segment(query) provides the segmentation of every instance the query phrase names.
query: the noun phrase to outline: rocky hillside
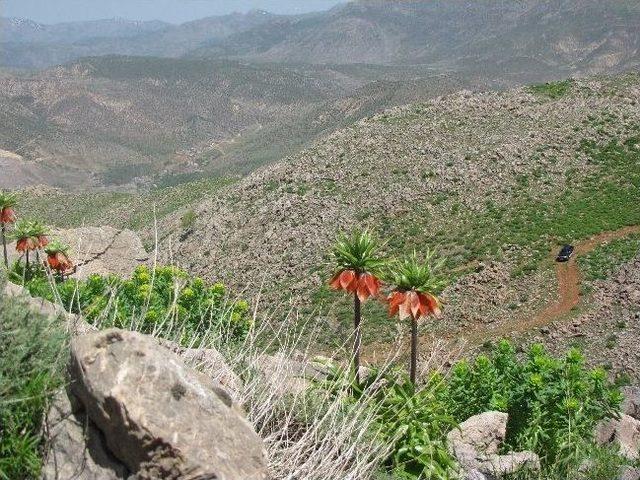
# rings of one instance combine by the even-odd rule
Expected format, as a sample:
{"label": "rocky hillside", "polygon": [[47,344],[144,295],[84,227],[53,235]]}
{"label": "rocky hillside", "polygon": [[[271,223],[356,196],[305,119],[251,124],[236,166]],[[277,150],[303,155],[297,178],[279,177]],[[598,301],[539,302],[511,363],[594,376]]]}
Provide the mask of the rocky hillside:
{"label": "rocky hillside", "polygon": [[[554,297],[554,275],[549,256],[560,242],[574,242],[601,232],[640,224],[639,193],[640,76],[629,74],[621,77],[562,82],[500,93],[464,91],[424,103],[393,109],[370,117],[336,133],[302,153],[249,176],[196,207],[195,229],[183,232],[176,216],[173,233],[164,241],[163,249],[192,271],[209,278],[221,278],[237,287],[247,287],[273,298],[313,298],[315,306],[337,299],[322,286],[330,272],[323,266],[326,253],[337,231],[365,225],[386,241],[390,255],[436,246],[446,259],[452,285],[445,293],[447,316],[437,327],[445,334],[466,333],[489,326],[494,336],[534,314]],[[372,320],[388,324],[381,312],[371,308]],[[340,331],[328,316],[327,331]]]}
{"label": "rocky hillside", "polygon": [[253,65],[227,60],[165,59],[146,57],[96,57],[36,74],[0,75],[0,165],[12,174],[0,179],[0,187],[13,188],[42,183],[67,187],[98,185],[142,184],[170,182],[177,183],[200,173],[242,173],[298,150],[313,139],[386,107],[415,101],[457,89],[475,81],[443,76],[418,68],[401,71],[379,67],[327,67],[270,65]]}

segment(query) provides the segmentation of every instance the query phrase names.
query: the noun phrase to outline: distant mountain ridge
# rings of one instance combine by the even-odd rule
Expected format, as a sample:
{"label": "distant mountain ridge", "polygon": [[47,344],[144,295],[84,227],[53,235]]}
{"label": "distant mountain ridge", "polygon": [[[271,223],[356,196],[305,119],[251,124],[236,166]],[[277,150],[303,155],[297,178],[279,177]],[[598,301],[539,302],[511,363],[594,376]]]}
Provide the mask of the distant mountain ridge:
{"label": "distant mountain ridge", "polygon": [[426,64],[459,71],[512,71],[526,68],[551,69],[587,74],[626,69],[640,64],[640,3],[623,0],[527,0],[516,2],[497,0],[470,2],[463,0],[418,0],[409,2],[392,0],[359,0],[336,6],[329,11],[302,15],[277,15],[257,10],[248,13],[211,17],[179,25],[171,25],[160,22],[129,22],[105,21],[45,26],[26,21],[14,28],[17,33],[4,37],[5,67],[39,68],[75,60],[81,57],[114,54],[172,57],[193,56],[208,58],[232,58],[248,61],[319,64]]}

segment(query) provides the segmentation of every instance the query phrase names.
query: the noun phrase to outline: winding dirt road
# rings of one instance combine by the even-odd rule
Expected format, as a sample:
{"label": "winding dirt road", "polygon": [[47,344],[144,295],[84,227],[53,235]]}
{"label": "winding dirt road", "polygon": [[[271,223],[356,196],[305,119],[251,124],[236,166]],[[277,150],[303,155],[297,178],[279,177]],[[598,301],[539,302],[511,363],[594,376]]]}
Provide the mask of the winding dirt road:
{"label": "winding dirt road", "polygon": [[[467,341],[473,344],[484,341],[488,338],[500,338],[510,335],[527,332],[547,325],[569,314],[571,310],[579,304],[581,287],[581,273],[577,261],[578,256],[587,254],[599,246],[614,240],[622,238],[634,233],[640,233],[640,225],[625,227],[614,231],[604,232],[576,244],[574,254],[568,262],[562,263],[555,262],[555,268],[558,288],[557,299],[532,317],[519,320],[515,323],[494,328],[481,326],[466,337]],[[559,247],[555,247],[550,254],[554,261]]]}

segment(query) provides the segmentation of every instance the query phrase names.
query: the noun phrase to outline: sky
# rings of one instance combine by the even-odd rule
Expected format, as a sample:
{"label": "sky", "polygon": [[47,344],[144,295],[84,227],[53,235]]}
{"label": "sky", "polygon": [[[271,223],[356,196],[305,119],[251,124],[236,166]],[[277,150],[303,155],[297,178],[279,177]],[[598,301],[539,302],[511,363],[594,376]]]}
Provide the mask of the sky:
{"label": "sky", "polygon": [[180,23],[213,15],[219,15],[234,12],[242,12],[254,9],[261,9],[276,13],[300,13],[325,10],[337,4],[341,0],[0,0],[0,16],[9,17],[24,17],[42,23],[55,23],[68,21],[91,20],[118,17],[134,20],[160,20],[173,23]]}

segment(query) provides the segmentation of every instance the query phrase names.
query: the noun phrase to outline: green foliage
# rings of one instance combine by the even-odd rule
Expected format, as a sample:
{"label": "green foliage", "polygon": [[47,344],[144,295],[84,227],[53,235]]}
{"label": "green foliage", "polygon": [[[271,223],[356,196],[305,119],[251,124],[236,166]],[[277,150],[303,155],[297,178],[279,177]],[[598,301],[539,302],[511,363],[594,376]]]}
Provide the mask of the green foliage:
{"label": "green foliage", "polygon": [[40,222],[36,220],[20,219],[15,224],[12,232],[11,233],[11,238],[15,240],[26,239],[31,239],[38,244],[39,239],[38,237],[48,234],[48,229]]}
{"label": "green foliage", "polygon": [[615,454],[592,445],[592,433],[598,420],[617,413],[621,399],[620,391],[608,381],[603,370],[586,368],[582,355],[576,350],[569,351],[564,358],[553,358],[539,345],[533,345],[523,358],[519,358],[511,344],[503,340],[487,355],[480,355],[473,362],[461,361],[454,366],[447,376],[433,373],[425,384],[414,387],[404,373],[394,372],[381,375],[375,369],[357,386],[350,385],[346,372],[334,372],[335,377],[344,379],[342,383],[334,381],[328,386],[351,402],[368,400],[377,419],[378,434],[394,446],[387,465],[395,478],[446,479],[455,478],[455,463],[446,449],[446,434],[459,423],[474,415],[493,410],[506,412],[510,415],[503,452],[529,450],[541,455],[542,469],[541,476],[524,474],[514,477],[519,479],[534,478],[565,479],[587,458],[597,460],[591,468],[594,476],[584,477],[597,479],[600,473],[612,471],[621,461]]}
{"label": "green foliage", "polygon": [[439,294],[446,285],[446,281],[441,277],[439,273],[444,263],[443,259],[435,261],[435,252],[427,249],[423,262],[419,260],[415,251],[410,255],[399,261],[394,262],[390,267],[388,274],[388,281],[399,290],[404,291],[413,290],[434,295]]}
{"label": "green foliage", "polygon": [[332,251],[335,265],[340,270],[354,270],[360,272],[378,273],[385,263],[379,254],[380,247],[376,241],[369,232],[365,231],[355,231],[349,236],[342,234],[337,239]]}
{"label": "green foliage", "polygon": [[404,372],[395,371],[382,374],[377,369],[372,369],[359,385],[350,385],[351,378],[347,372],[340,370],[335,370],[327,383],[320,386],[331,389],[338,395],[344,396],[349,402],[367,402],[376,418],[373,428],[385,443],[391,445],[392,449],[387,464],[393,478],[447,480],[455,478],[454,472],[456,463],[447,450],[446,434],[456,426],[455,419],[447,412],[448,406],[445,401],[446,385],[442,377],[435,374],[427,385],[417,387],[411,383]]}
{"label": "green foliage", "polygon": [[69,245],[62,243],[59,239],[55,239],[49,243],[44,249],[45,253],[50,254],[54,254],[59,253],[68,254],[70,249]]}
{"label": "green foliage", "polygon": [[188,230],[192,229],[195,225],[197,218],[197,216],[194,210],[190,209],[181,217],[181,225],[183,229],[184,230]]}
{"label": "green foliage", "polygon": [[574,81],[570,79],[568,80],[545,83],[531,86],[527,88],[531,93],[553,99],[557,99],[566,96],[570,92],[574,82]]}
{"label": "green foliage", "polygon": [[531,450],[539,454],[544,465],[559,469],[572,467],[579,452],[578,447],[591,436],[596,423],[601,419],[616,412],[621,400],[621,393],[607,381],[606,374],[602,369],[587,370],[580,352],[574,349],[561,359],[552,358],[540,345],[532,345],[523,361],[517,359],[513,346],[503,340],[489,356],[479,356],[473,363],[461,362],[454,367],[448,383],[449,390],[447,395],[451,412],[458,421],[489,410],[505,411],[510,415],[505,448],[513,450]]}
{"label": "green foliage", "polygon": [[[67,359],[67,338],[55,319],[48,319],[30,312],[17,300],[0,295],[0,324],[2,328],[0,335],[0,479],[7,480],[32,479],[40,478],[41,458],[40,452],[42,445],[41,430],[43,418],[50,397],[63,383],[64,364]],[[0,289],[5,287],[0,279]]]}
{"label": "green foliage", "polygon": [[623,239],[614,240],[597,248],[592,252],[578,258],[578,262],[586,280],[591,281],[605,279],[621,265],[633,259],[640,251],[640,235],[633,235]]}
{"label": "green foliage", "polygon": [[0,191],[0,211],[7,208],[14,208],[17,204],[17,195],[13,193],[8,192]]}
{"label": "green foliage", "polygon": [[[49,279],[42,274],[35,275],[26,285],[32,295],[42,297],[52,301],[57,297],[68,310],[81,314],[90,322],[104,327],[133,328],[144,333],[152,333],[178,340],[185,345],[198,345],[211,331],[223,334],[227,340],[238,340],[245,336],[251,325],[248,304],[242,300],[232,302],[228,300],[225,286],[220,283],[209,285],[199,278],[192,278],[185,272],[175,267],[161,266],[151,270],[145,266],[138,266],[130,280],[114,276],[91,275],[86,281],[69,280],[52,286]],[[16,272],[17,277],[21,278],[20,272]]]}

